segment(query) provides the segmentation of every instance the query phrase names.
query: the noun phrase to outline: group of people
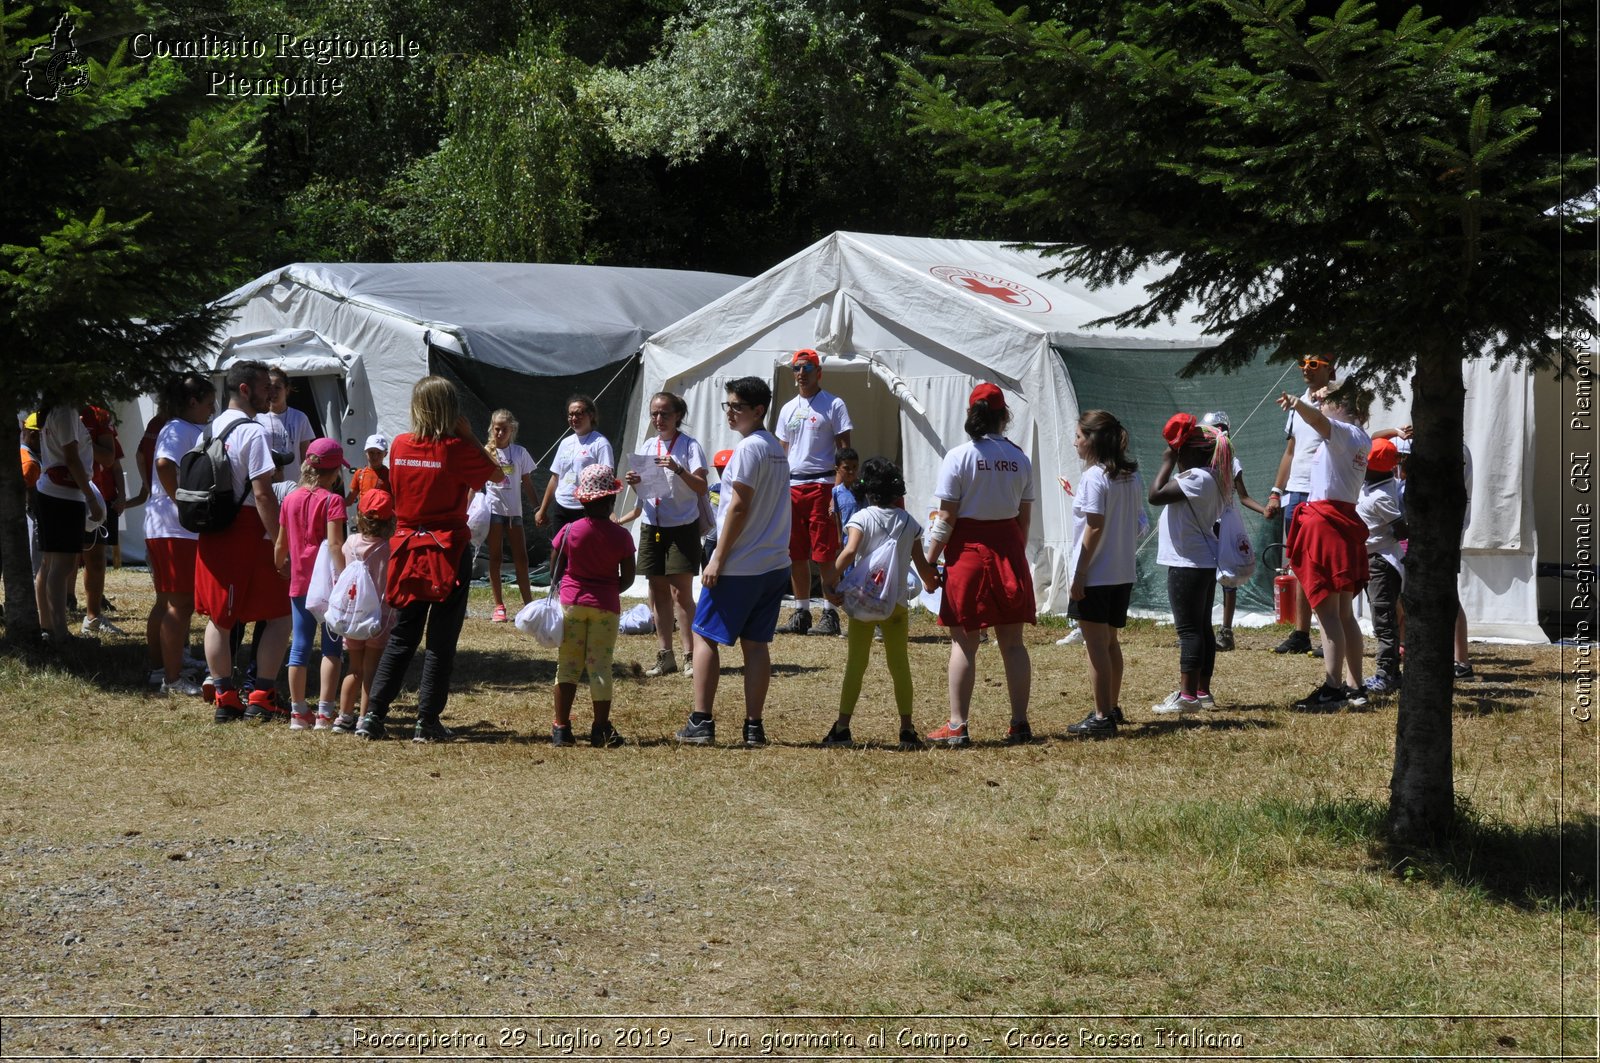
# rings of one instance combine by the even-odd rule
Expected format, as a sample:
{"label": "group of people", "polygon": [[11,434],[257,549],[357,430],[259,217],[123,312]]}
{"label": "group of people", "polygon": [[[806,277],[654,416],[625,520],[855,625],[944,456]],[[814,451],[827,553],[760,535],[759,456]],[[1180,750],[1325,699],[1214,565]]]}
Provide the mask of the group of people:
{"label": "group of people", "polygon": [[[992,631],[1009,694],[1008,744],[1030,742],[1031,661],[1022,631],[1037,615],[1026,545],[1035,500],[1031,459],[1004,434],[1012,414],[1000,387],[982,382],[969,394],[962,442],[942,459],[926,528],[905,507],[906,481],[891,460],[855,454],[846,403],[823,389],[821,357],[802,349],[789,360],[797,392],[767,430],[772,388],[755,376],[728,382],[722,412],[739,442],[712,462],[685,428],[684,399],[661,391],[647,405],[651,428],[620,477],[591,398],[575,395],[533,521],[552,528],[552,590],[563,610],[550,741],[571,746],[576,689],[586,676],[593,708],[590,744],[604,748],[624,742],[612,720],[613,666],[623,591],[645,575],[659,644],[651,678],[681,672],[692,680],[693,710],[673,737],[686,745],[714,743],[722,648],[739,644],[743,659],[742,744],[763,746],[772,643],[777,633],[849,635],[837,717],[821,744],[846,746],[873,644],[881,640],[900,720],[900,747],[966,746],[979,643]],[[494,622],[509,621],[498,574],[508,539],[524,607],[532,601],[521,506],[534,498],[534,460],[516,441],[518,422],[508,409],[491,414],[487,445],[476,438],[450,381],[428,376],[413,388],[410,433],[367,439],[367,464],[339,489],[347,464],[337,439],[316,438],[304,416],[287,405],[287,375],[256,361],[229,367],[220,415],[210,378],[193,373],[174,380],[140,447],[147,553],[157,595],[146,630],[162,693],[207,697],[219,723],[287,715],[290,727],[381,738],[411,659],[426,646],[413,737],[421,743],[454,738],[443,720],[471,576],[469,506],[486,506]],[[1123,721],[1121,629],[1126,625],[1147,503],[1160,508],[1158,554],[1180,643],[1177,689],[1152,711],[1182,716],[1208,706],[1219,638],[1212,624],[1223,513],[1240,502],[1268,516],[1287,508],[1287,555],[1322,629],[1324,680],[1294,707],[1314,711],[1358,702],[1399,682],[1397,592],[1404,532],[1394,439],[1367,437],[1363,396],[1332,383],[1330,359],[1305,358],[1306,394],[1277,399],[1289,416],[1282,479],[1306,464],[1304,492],[1274,486],[1264,507],[1249,497],[1223,414],[1172,416],[1162,433],[1167,448],[1147,492],[1129,450],[1128,430],[1107,410],[1083,412],[1073,442],[1085,469],[1073,494],[1069,607],[1084,636],[1094,706],[1068,733],[1109,738]],[[63,586],[86,534],[109,515],[85,458],[96,445],[76,407],[57,403],[33,416],[41,474],[32,503],[42,561],[37,586],[41,619],[52,640],[67,641]],[[919,586],[941,593],[938,619],[950,634],[947,720],[924,736],[914,725],[907,610]],[[190,531],[179,518],[177,473],[184,455],[214,442],[225,452],[237,513],[224,528]],[[321,552],[331,580],[359,565],[382,599],[364,638],[340,637],[308,601]],[[1379,674],[1363,683],[1360,633],[1351,604],[1372,576]],[[203,663],[186,656],[191,613],[206,616]],[[233,658],[255,624],[252,669],[238,677]],[[311,659],[319,657],[319,701],[307,700]],[[279,699],[275,678],[287,655],[289,699]],[[617,515],[616,496],[632,487],[638,504]],[[787,625],[777,625],[785,593],[797,600]],[[813,622],[812,599],[819,581],[821,619]],[[1231,602],[1222,628],[1231,649]]]}

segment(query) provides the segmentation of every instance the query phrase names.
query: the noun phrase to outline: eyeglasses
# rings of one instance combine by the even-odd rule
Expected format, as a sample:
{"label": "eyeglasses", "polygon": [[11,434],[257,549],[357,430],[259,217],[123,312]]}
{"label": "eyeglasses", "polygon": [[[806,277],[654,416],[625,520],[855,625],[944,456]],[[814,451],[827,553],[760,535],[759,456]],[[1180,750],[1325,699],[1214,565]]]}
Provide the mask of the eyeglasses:
{"label": "eyeglasses", "polygon": [[567,413],[567,419],[571,420],[590,417],[589,411],[577,411]]}
{"label": "eyeglasses", "polygon": [[749,409],[753,408],[751,404],[747,404],[740,402],[723,402],[721,405],[723,410],[729,413],[739,413]]}
{"label": "eyeglasses", "polygon": [[1331,361],[1325,359],[1314,357],[1306,357],[1301,360],[1300,365],[1302,369],[1309,370],[1317,370],[1328,367],[1332,365]]}

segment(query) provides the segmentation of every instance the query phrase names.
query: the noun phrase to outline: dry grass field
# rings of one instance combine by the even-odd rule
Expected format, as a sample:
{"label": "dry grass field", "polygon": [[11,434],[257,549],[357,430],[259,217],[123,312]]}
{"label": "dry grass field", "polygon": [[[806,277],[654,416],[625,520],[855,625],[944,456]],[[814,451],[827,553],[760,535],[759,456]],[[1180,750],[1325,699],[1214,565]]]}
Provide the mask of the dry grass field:
{"label": "dry grass field", "polygon": [[[1219,658],[1216,711],[1174,722],[1150,715],[1177,670],[1172,629],[1140,624],[1127,632],[1126,728],[1115,742],[1072,742],[1062,734],[1088,707],[1083,651],[1053,625],[1032,629],[1034,746],[1004,747],[1005,693],[992,645],[982,648],[971,749],[900,753],[882,661],[874,660],[855,728],[861,749],[817,749],[835,711],[844,640],[778,637],[765,750],[677,748],[669,737],[691,705],[683,677],[619,680],[615,720],[631,744],[613,751],[549,747],[551,656],[507,626],[489,625],[486,593],[475,592],[447,720],[465,739],[445,747],[288,731],[282,725],[214,727],[200,701],[166,702],[146,693],[143,637],[111,639],[80,661],[0,660],[0,739],[7,750],[0,814],[0,908],[8,974],[0,988],[4,1057],[697,1056],[1148,1058],[1195,1056],[1593,1058],[1596,1045],[1596,734],[1563,712],[1559,648],[1475,647],[1478,678],[1457,690],[1455,763],[1464,832],[1449,849],[1401,858],[1378,841],[1393,747],[1394,703],[1328,716],[1293,715],[1285,706],[1314,685],[1318,663],[1269,653],[1280,631],[1240,631],[1238,651]],[[912,625],[920,727],[942,720],[947,643],[924,613]],[[142,571],[112,573],[119,624],[139,631],[150,600]],[[725,743],[738,734],[738,651],[728,652],[719,713]],[[649,666],[654,639],[624,636],[618,660]],[[580,691],[576,724],[587,731],[587,694]]]}

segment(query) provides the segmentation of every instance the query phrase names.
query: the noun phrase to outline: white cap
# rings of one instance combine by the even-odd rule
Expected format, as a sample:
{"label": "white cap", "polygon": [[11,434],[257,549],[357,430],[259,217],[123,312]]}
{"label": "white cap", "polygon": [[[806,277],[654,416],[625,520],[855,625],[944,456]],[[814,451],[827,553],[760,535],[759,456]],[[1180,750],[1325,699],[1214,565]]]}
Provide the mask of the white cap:
{"label": "white cap", "polygon": [[377,449],[386,453],[389,448],[389,440],[382,434],[376,433],[369,436],[366,441],[364,448],[366,450]]}

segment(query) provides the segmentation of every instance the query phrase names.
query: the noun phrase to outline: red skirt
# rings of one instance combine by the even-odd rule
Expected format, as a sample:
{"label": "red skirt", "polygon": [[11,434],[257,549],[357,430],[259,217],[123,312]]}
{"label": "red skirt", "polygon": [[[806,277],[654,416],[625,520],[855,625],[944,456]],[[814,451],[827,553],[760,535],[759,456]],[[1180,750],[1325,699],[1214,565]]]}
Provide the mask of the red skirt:
{"label": "red skirt", "polygon": [[1035,623],[1038,615],[1023,531],[1015,519],[985,520],[958,518],[945,551],[946,569],[939,621],[946,626],[974,630],[1015,623]]}
{"label": "red skirt", "polygon": [[1366,549],[1368,530],[1352,503],[1327,500],[1319,500],[1301,504],[1286,548],[1289,562],[1313,609],[1332,593],[1356,593],[1368,582],[1369,572]]}

